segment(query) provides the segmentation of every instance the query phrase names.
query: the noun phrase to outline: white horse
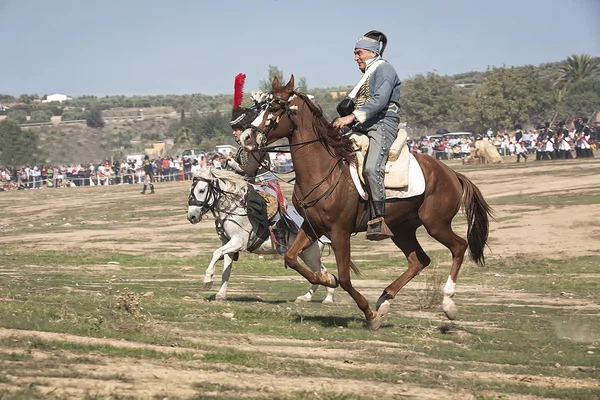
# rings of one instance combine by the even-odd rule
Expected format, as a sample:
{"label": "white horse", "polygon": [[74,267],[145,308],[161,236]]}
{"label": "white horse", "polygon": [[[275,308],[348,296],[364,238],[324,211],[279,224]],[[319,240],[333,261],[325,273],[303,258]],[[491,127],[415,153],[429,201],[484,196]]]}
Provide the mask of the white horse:
{"label": "white horse", "polygon": [[[230,275],[235,253],[242,251],[249,251],[255,254],[276,254],[275,248],[270,236],[258,247],[254,248],[260,239],[254,231],[244,203],[245,196],[248,190],[248,184],[243,177],[233,172],[212,167],[203,167],[194,174],[188,202],[188,220],[193,224],[200,222],[203,216],[210,211],[214,216],[217,231],[223,246],[214,251],[212,259],[205,273],[204,280],[204,289],[210,289],[212,285],[212,278],[215,271],[215,264],[219,259],[224,258],[224,267],[221,286],[216,295],[216,300],[225,300],[227,286]],[[301,258],[311,270],[320,274],[324,274],[328,271],[321,261],[324,245],[318,240],[300,254]],[[314,293],[320,285],[312,285],[305,295],[297,297],[296,302],[306,302],[311,301]],[[322,304],[333,304],[334,288],[327,288],[327,295]],[[288,237],[288,243],[292,243],[297,234],[289,232]]]}

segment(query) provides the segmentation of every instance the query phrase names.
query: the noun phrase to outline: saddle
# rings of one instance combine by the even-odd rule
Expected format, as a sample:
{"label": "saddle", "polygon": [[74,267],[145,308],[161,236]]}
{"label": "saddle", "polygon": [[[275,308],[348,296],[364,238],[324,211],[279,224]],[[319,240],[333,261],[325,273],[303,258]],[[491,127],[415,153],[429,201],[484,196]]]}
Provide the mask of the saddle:
{"label": "saddle", "polygon": [[[399,129],[397,137],[390,148],[389,156],[385,168],[384,185],[386,189],[407,189],[408,183],[410,152],[407,143],[407,132],[403,129]],[[359,133],[354,133],[349,136],[356,151],[356,155],[358,175],[364,186],[365,184],[364,179],[362,175],[364,163],[367,153],[369,145],[369,139],[367,135]]]}
{"label": "saddle", "polygon": [[[276,230],[278,229],[284,232],[288,232],[298,233],[299,228],[292,218],[288,215],[285,204],[283,201],[283,197],[280,191],[278,193],[278,198],[266,192],[257,192],[265,201],[265,205],[268,219],[272,228]],[[280,218],[274,221],[274,217],[278,214]]]}
{"label": "saddle", "polygon": [[[274,244],[280,244],[287,247],[287,237],[286,232],[298,233],[299,229],[297,225],[287,213],[283,198],[279,190],[276,197],[266,192],[257,190],[251,185],[250,185],[245,198],[245,202],[249,219],[252,225],[253,230],[258,239],[248,247],[248,251],[252,251],[261,246],[270,236]],[[279,218],[274,217],[279,216]]]}

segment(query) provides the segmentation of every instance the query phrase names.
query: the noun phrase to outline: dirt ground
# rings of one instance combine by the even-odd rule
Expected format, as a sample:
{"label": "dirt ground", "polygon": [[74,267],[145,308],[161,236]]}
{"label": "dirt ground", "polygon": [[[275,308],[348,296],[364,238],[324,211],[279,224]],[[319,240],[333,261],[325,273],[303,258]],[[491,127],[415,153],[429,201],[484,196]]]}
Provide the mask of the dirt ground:
{"label": "dirt ground", "polygon": [[[477,185],[488,201],[493,202],[506,196],[518,196],[527,200],[526,204],[495,204],[496,218],[490,226],[490,248],[485,255],[489,259],[519,255],[540,258],[563,258],[584,255],[599,255],[598,247],[591,244],[600,240],[600,204],[574,205],[564,206],[561,197],[579,194],[600,194],[600,158],[584,162],[530,162],[509,169],[506,165],[465,168],[455,165]],[[65,350],[60,353],[34,350],[32,355],[42,365],[55,371],[55,378],[45,372],[44,377],[35,379],[41,391],[70,398],[83,398],[91,393],[101,396],[131,396],[135,398],[156,398],[167,392],[171,399],[192,397],[198,392],[190,387],[190,382],[237,386],[256,392],[256,396],[285,396],[299,391],[351,393],[378,398],[453,399],[474,397],[468,392],[458,392],[444,388],[444,381],[435,388],[427,388],[403,381],[393,384],[346,379],[286,377],[284,373],[265,377],[251,368],[239,367],[230,370],[198,371],[193,368],[198,361],[173,359],[165,361],[106,358],[99,355],[89,355],[98,362],[90,365],[53,363],[55,357],[75,357]],[[91,222],[106,225],[106,230],[52,231],[52,243],[47,240],[50,235],[39,231],[1,236],[0,243],[7,244],[25,241],[40,241],[40,249],[98,249],[141,252],[161,247],[168,250],[170,243],[165,243],[150,224],[139,224],[123,229],[113,229],[110,219]],[[236,348],[262,352],[276,358],[303,359],[309,341],[305,341],[298,347],[299,341],[234,334],[194,336],[181,331],[189,340],[217,347],[235,344]],[[0,193],[0,198],[14,210],[13,215],[1,221],[4,231],[17,227],[35,227],[39,221],[64,206],[64,198],[44,198],[44,207],[20,201],[35,196],[43,196],[44,190],[14,193]],[[588,379],[542,377],[534,375],[469,372],[449,369],[446,375],[464,379],[476,374],[478,379],[526,382],[530,385],[600,388],[600,382]],[[109,345],[119,347],[150,348],[161,353],[171,354],[189,349],[177,347],[152,346],[146,344],[57,333],[0,328],[0,338],[15,336],[35,336],[47,340]],[[186,193],[182,193],[183,184],[157,184],[157,191],[182,197],[182,206],[169,208],[175,215],[160,218],[162,233],[187,238],[194,236],[180,233],[190,225],[185,219]],[[69,207],[84,207],[93,197],[96,206],[140,195],[130,190],[108,191],[99,196],[77,187],[69,197]],[[320,361],[334,368],[357,368],[379,370],[387,366],[381,365],[345,363],[339,349],[320,347]],[[203,243],[177,250],[177,255],[212,253],[212,247]],[[70,367],[96,379],[59,378]],[[421,231],[423,247],[428,251],[444,248]],[[527,199],[556,195],[556,204],[537,205]],[[145,237],[144,243],[136,243],[133,250],[131,244],[118,242],[133,237]],[[378,246],[378,251],[397,251],[391,242]],[[15,382],[9,384],[0,382],[0,389],[16,389]],[[117,241],[110,244],[94,240],[108,236]],[[201,222],[200,228],[213,227],[213,220]],[[417,357],[423,356],[402,348],[402,353]],[[424,359],[422,370],[426,374],[428,361]],[[462,232],[465,224],[459,222],[456,229]],[[36,370],[28,370],[27,376],[35,376]],[[396,351],[391,343],[385,343],[391,351]],[[522,395],[517,397],[524,399],[538,397]],[[197,359],[202,360],[202,352],[198,352]],[[571,304],[584,307],[590,304]],[[70,221],[56,222],[63,225]],[[346,350],[346,357],[353,351]]]}

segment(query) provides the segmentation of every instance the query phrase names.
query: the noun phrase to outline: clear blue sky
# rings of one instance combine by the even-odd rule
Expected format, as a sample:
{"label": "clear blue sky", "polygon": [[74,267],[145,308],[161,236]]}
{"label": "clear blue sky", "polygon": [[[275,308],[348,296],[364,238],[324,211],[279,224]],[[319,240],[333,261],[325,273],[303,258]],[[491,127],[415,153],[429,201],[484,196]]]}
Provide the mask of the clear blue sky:
{"label": "clear blue sky", "polygon": [[357,38],[371,29],[382,30],[390,40],[385,55],[402,78],[432,70],[444,75],[484,69],[488,66],[536,64],[564,60],[568,55],[586,53],[600,57],[600,0],[419,0],[415,1],[393,0],[362,1],[348,0],[209,0],[0,0],[0,55],[0,93],[63,93],[76,96],[83,94],[135,94],[232,93],[233,78],[239,71],[248,74],[246,90],[256,90],[259,80],[266,77],[269,64],[279,66],[286,76],[306,77],[309,88],[355,84],[361,76],[353,60],[353,47]]}

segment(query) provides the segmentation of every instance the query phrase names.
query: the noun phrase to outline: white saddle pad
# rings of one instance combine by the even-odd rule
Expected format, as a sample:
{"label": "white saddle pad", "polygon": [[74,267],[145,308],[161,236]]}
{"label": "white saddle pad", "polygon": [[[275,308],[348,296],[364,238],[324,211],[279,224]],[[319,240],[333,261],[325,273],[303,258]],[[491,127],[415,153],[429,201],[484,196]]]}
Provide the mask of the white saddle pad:
{"label": "white saddle pad", "polygon": [[[386,189],[386,199],[397,198],[406,198],[418,196],[424,193],[425,189],[425,179],[421,167],[413,154],[409,153],[408,180],[408,185],[404,190]],[[353,181],[361,197],[366,200],[368,195],[358,175],[357,167],[354,164],[350,165],[350,170]]]}

